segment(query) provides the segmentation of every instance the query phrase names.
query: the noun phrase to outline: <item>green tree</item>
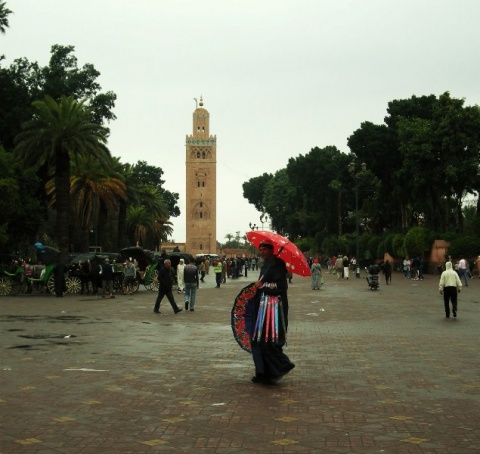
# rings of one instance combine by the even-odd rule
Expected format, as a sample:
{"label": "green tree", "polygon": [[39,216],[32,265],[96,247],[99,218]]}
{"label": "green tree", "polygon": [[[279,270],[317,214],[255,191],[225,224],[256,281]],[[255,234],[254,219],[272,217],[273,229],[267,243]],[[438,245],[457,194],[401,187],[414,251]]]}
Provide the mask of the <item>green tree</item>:
{"label": "green tree", "polygon": [[162,178],[164,173],[162,169],[148,164],[144,161],[139,161],[132,167],[133,177],[138,179],[138,185],[151,186],[157,188],[165,203],[167,204],[170,217],[176,217],[180,215],[180,210],[178,206],[179,194],[170,192],[163,187],[165,182]]}
{"label": "green tree", "polygon": [[51,49],[51,54],[48,66],[42,67],[36,62],[31,62],[25,58],[18,58],[7,68],[0,68],[0,141],[8,151],[12,151],[15,136],[21,131],[21,125],[31,117],[31,105],[33,101],[42,99],[47,95],[59,102],[62,96],[68,97],[72,96],[77,100],[83,100],[84,104],[90,108],[89,113],[91,122],[101,124],[116,119],[113,110],[115,105],[116,95],[110,91],[103,93],[97,78],[101,75],[90,62],[79,68],[77,59],[74,54],[74,46],[53,45]]}
{"label": "green tree", "polygon": [[91,122],[91,111],[81,102],[76,101],[73,97],[62,96],[59,102],[47,95],[44,100],[33,102],[34,115],[32,119],[21,126],[23,130],[16,138],[15,158],[24,165],[50,169],[54,172],[55,184],[56,231],[58,244],[63,260],[67,262],[70,240],[70,223],[72,207],[70,193],[70,177],[71,159],[77,155],[91,155],[107,168],[110,157],[106,144],[108,131],[102,126]]}
{"label": "green tree", "polygon": [[6,7],[6,2],[0,2],[0,33],[5,34],[6,30],[9,26],[8,16],[13,12]]}
{"label": "green tree", "polygon": [[422,227],[414,227],[407,232],[404,239],[404,244],[405,250],[407,255],[412,256],[417,255],[421,257],[425,252],[429,251],[431,245],[428,241],[428,233],[426,229]]}
{"label": "green tree", "polygon": [[256,209],[260,212],[265,212],[264,202],[263,199],[266,186],[269,181],[273,178],[272,174],[265,173],[258,177],[251,178],[249,181],[243,183],[243,196],[247,199],[250,204],[253,204]]}
{"label": "green tree", "polygon": [[[123,181],[111,174],[110,169],[106,170],[90,155],[86,156],[77,156],[72,166],[72,174],[70,180],[70,190],[73,207],[73,224],[81,229],[78,244],[74,246],[75,251],[88,251],[90,243],[90,230],[94,231],[99,245],[104,245],[108,213],[118,212],[118,200],[124,198],[126,189]],[[50,205],[55,205],[55,182],[53,178],[46,184],[47,194],[51,196]]]}

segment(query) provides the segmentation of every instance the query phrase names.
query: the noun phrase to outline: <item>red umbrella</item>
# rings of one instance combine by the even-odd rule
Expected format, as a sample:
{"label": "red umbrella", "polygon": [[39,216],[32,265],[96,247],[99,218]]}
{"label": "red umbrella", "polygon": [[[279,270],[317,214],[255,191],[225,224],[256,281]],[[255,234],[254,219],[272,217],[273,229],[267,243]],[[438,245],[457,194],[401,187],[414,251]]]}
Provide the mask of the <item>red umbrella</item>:
{"label": "red umbrella", "polygon": [[267,239],[271,240],[274,245],[274,253],[285,262],[288,270],[293,273],[302,276],[310,276],[311,274],[310,268],[306,258],[296,245],[286,238],[276,233],[269,231],[251,231],[246,233],[247,238],[250,243],[258,249],[261,242]]}

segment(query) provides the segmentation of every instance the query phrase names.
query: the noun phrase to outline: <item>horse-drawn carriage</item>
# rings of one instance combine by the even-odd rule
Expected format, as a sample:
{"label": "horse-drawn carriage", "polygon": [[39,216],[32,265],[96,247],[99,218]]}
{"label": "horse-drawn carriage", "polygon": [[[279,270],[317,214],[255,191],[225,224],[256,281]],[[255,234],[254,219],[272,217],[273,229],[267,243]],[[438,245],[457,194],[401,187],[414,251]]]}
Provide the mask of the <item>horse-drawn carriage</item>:
{"label": "horse-drawn carriage", "polygon": [[107,252],[95,253],[82,253],[72,254],[70,259],[69,274],[71,277],[75,277],[77,285],[75,293],[88,293],[96,294],[102,286],[102,282],[100,272],[101,267],[108,258],[114,269],[114,278],[113,285],[116,292],[122,287],[123,273],[120,254]]}
{"label": "horse-drawn carriage", "polygon": [[[148,250],[135,246],[133,247],[128,247],[121,250],[121,256],[124,261],[129,260],[134,262],[137,268],[136,273],[132,287],[134,292],[138,291],[140,285],[142,284],[147,290],[158,291],[159,286],[158,277],[158,268],[157,270],[158,261],[153,251]],[[127,288],[123,288],[123,293],[126,293]]]}
{"label": "horse-drawn carriage", "polygon": [[[36,243],[37,261],[41,263],[37,268],[41,269],[40,274],[28,273],[29,268],[20,260],[12,259],[9,269],[3,268],[0,272],[0,295],[5,296],[22,293],[31,293],[35,291],[55,293],[55,279],[54,275],[55,269],[60,259],[60,251],[51,247],[41,245],[41,243]],[[78,293],[79,281],[75,276],[67,272],[65,275],[65,287],[66,293]]]}

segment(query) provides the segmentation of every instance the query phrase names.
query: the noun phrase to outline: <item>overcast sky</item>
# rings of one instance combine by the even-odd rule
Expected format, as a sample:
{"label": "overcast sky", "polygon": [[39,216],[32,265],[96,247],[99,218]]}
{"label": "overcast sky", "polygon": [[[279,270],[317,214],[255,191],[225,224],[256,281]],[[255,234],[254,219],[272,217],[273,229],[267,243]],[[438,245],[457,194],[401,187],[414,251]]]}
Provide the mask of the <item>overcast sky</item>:
{"label": "overcast sky", "polygon": [[0,53],[6,56],[5,66],[20,56],[47,66],[52,44],[73,45],[80,66],[91,62],[101,74],[99,80],[103,91],[113,91],[118,95],[109,143],[111,154],[132,165],[140,159],[163,169],[166,189],[179,193],[182,215],[174,220],[174,241],[185,242],[185,136],[192,133],[193,98],[204,97],[204,107],[210,112],[210,133],[217,135],[217,240],[224,243],[226,234],[245,233],[250,222],[260,224],[259,214],[242,196],[242,183],[265,172],[272,173],[286,166],[289,158],[307,154],[314,147],[333,145],[348,154],[347,139],[365,121],[382,124],[388,101],[449,91],[453,97],[465,98],[467,105],[480,104],[480,39],[479,34],[480,0],[135,0],[7,0],[7,7],[13,11],[6,34],[0,37]]}

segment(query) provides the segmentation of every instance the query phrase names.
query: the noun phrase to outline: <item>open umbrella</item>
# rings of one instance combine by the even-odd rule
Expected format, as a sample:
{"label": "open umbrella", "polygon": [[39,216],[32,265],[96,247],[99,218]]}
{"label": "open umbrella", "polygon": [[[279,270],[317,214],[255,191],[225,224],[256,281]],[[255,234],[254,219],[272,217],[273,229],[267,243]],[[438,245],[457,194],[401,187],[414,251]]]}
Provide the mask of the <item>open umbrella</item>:
{"label": "open umbrella", "polygon": [[250,243],[258,249],[261,242],[267,239],[271,240],[274,245],[274,254],[283,260],[286,264],[288,270],[295,274],[302,276],[310,276],[311,274],[310,268],[306,258],[296,245],[286,238],[274,232],[268,231],[251,231],[246,233],[247,238]]}
{"label": "open umbrella", "polygon": [[234,337],[241,348],[250,353],[251,353],[251,339],[254,327],[254,303],[253,299],[256,293],[255,283],[251,283],[241,290],[235,299],[231,313],[231,324]]}

